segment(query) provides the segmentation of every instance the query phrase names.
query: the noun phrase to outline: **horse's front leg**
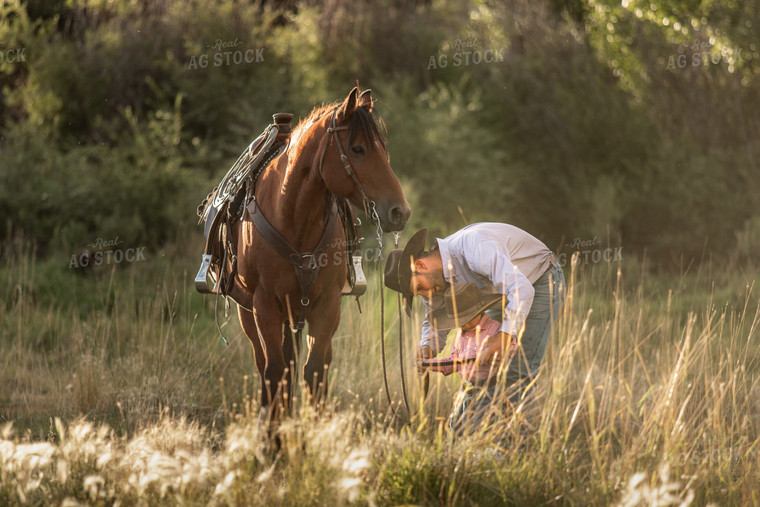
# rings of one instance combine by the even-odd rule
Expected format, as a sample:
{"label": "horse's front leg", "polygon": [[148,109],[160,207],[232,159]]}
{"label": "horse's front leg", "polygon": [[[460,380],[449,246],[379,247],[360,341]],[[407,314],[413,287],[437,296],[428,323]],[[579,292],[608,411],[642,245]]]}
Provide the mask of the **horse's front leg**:
{"label": "horse's front leg", "polygon": [[292,408],[293,397],[295,392],[297,377],[298,355],[299,350],[298,335],[292,332],[290,322],[286,321],[283,325],[282,329],[283,337],[283,355],[286,366],[285,374],[282,385],[288,388],[283,390],[283,396],[287,395],[286,409],[289,413]]}
{"label": "horse's front leg", "polygon": [[[252,312],[238,305],[238,310],[239,320],[242,328],[252,345],[257,371],[263,380],[266,363],[266,359],[261,340],[259,336],[258,332]],[[262,404],[264,404],[264,400],[262,399]]]}
{"label": "horse's front leg", "polygon": [[288,406],[289,390],[288,379],[286,375],[288,366],[288,360],[285,356],[283,348],[283,318],[275,302],[268,298],[254,296],[253,304],[255,325],[259,335],[265,358],[262,377],[262,412],[266,412],[273,422],[279,418],[279,412]]}
{"label": "horse's front leg", "polygon": [[304,379],[312,396],[312,401],[316,404],[326,397],[328,385],[327,371],[332,359],[332,347],[331,340],[338,327],[340,319],[340,296],[330,297],[312,311],[309,317],[309,335],[308,339],[309,351],[308,358],[304,367]]}

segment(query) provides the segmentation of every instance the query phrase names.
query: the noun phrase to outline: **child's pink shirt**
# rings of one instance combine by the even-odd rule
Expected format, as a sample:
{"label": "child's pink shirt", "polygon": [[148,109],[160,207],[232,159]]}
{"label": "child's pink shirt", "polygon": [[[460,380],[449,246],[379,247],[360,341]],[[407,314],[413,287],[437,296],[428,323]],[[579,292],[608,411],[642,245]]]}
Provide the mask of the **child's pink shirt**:
{"label": "child's pink shirt", "polygon": [[[452,346],[452,352],[450,357],[453,361],[476,358],[479,351],[480,345],[484,340],[491,336],[498,334],[502,324],[490,318],[484,313],[477,325],[468,331],[464,332],[460,329]],[[467,363],[458,363],[453,366],[449,365],[443,366],[431,366],[431,370],[441,372],[448,376],[456,370],[465,379],[472,381],[481,381],[487,379],[491,370],[490,366],[478,366],[473,362]]]}

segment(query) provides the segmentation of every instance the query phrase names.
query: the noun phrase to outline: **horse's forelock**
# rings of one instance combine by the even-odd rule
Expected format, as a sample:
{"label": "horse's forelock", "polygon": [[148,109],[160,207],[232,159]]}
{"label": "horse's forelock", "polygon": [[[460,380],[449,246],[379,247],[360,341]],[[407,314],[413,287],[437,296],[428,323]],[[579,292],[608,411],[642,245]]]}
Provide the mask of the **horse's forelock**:
{"label": "horse's forelock", "polygon": [[386,146],[386,141],[371,112],[366,107],[357,107],[349,121],[349,145],[353,144],[360,130],[364,136],[367,143],[374,144],[377,139],[380,143],[384,150]]}

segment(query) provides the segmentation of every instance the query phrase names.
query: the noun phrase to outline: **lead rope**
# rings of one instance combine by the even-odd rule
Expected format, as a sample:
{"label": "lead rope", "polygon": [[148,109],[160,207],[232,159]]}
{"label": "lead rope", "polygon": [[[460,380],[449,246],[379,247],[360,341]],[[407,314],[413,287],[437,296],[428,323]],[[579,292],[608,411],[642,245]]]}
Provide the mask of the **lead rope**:
{"label": "lead rope", "polygon": [[[402,336],[403,338],[403,328],[402,311],[401,309],[402,305],[401,294],[400,291],[397,295],[398,318],[399,322],[399,354],[402,389],[403,398],[406,409],[411,421],[411,411],[409,405],[407,393],[404,369],[403,350],[404,346]],[[394,241],[394,248],[398,250],[399,235],[398,231],[393,231]]]}
{"label": "lead rope", "polygon": [[[390,394],[388,382],[387,371],[385,356],[385,346],[384,307],[384,274],[378,263],[380,286],[381,312],[381,350],[384,384],[388,404],[395,419],[400,419],[393,405]],[[412,415],[408,400],[404,370],[403,349],[403,324],[401,306],[402,308],[401,294],[398,293],[397,298],[399,317],[399,354],[403,400],[408,416],[408,420],[403,424],[410,424]],[[377,238],[379,251],[382,253],[382,230],[378,222]],[[398,248],[399,236],[398,232],[394,230],[394,248]],[[376,211],[373,205],[372,209],[373,219],[377,218]]]}
{"label": "lead rope", "polygon": [[[385,337],[384,314],[384,275],[381,262],[377,263],[380,295],[381,307],[380,325],[381,343],[381,351],[384,386],[387,400],[392,414],[395,419],[400,419],[393,405],[390,394],[388,380],[385,353]],[[371,211],[372,220],[377,222],[377,235],[378,251],[380,255],[380,260],[382,260],[382,229],[374,206],[372,206]]]}

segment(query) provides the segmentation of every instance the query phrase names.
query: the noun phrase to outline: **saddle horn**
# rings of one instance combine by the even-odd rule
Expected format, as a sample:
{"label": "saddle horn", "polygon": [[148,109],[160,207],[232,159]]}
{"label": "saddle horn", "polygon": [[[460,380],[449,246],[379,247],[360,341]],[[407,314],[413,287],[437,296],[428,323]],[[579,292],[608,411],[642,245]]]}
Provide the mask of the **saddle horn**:
{"label": "saddle horn", "polygon": [[277,125],[278,129],[278,134],[275,140],[277,142],[283,141],[289,137],[292,131],[291,122],[294,116],[293,114],[287,113],[277,113],[273,115],[273,122]]}

